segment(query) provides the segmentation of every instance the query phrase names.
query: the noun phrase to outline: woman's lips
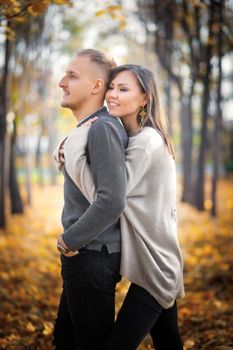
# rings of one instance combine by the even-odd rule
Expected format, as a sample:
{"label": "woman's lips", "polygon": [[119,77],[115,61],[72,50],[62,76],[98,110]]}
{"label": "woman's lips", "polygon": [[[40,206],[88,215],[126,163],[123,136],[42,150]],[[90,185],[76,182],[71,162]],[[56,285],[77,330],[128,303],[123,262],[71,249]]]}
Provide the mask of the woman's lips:
{"label": "woman's lips", "polygon": [[108,105],[112,107],[115,107],[120,105],[115,102],[108,102]]}

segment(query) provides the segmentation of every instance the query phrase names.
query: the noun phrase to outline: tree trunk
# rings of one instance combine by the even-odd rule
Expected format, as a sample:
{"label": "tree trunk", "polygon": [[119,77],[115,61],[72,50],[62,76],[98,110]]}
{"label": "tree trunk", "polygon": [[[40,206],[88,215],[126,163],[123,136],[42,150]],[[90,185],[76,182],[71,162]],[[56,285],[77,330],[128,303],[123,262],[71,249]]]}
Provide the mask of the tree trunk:
{"label": "tree trunk", "polygon": [[[192,122],[192,100],[195,81],[192,84],[191,91],[188,93],[184,92],[182,77],[174,73],[174,70],[172,56],[173,29],[174,23],[174,10],[173,5],[171,5],[168,17],[164,26],[161,26],[161,30],[155,32],[156,41],[155,42],[156,52],[159,58],[161,64],[168,74],[168,85],[171,81],[175,83],[179,91],[181,103],[180,117],[181,133],[181,148],[182,160],[181,158],[183,179],[182,194],[182,201],[191,203],[193,202],[192,193]],[[163,11],[160,9],[161,23],[163,23],[167,11],[166,6],[163,5]],[[167,98],[169,98],[170,92],[167,85]],[[164,33],[161,32],[163,27]],[[171,119],[170,124],[171,126]]]}
{"label": "tree trunk", "polygon": [[217,201],[216,194],[217,190],[218,172],[218,168],[221,143],[220,142],[221,138],[220,136],[221,132],[222,112],[221,104],[222,100],[222,95],[221,91],[222,83],[222,67],[223,45],[222,30],[223,16],[224,0],[219,2],[218,21],[219,28],[218,35],[217,50],[218,48],[218,72],[217,95],[217,104],[215,120],[214,133],[212,146],[213,152],[213,164],[212,187],[212,191],[211,195],[212,201],[211,215],[216,217],[217,213]]}
{"label": "tree trunk", "polygon": [[5,229],[6,223],[6,187],[7,189],[6,182],[8,177],[7,170],[6,147],[6,129],[7,101],[8,79],[9,66],[10,52],[10,46],[9,39],[5,33],[6,39],[5,37],[4,59],[4,63],[2,81],[0,89],[1,89],[0,118],[0,148],[1,154],[0,158],[1,164],[0,190],[0,227]]}
{"label": "tree trunk", "polygon": [[206,47],[205,74],[204,72],[203,83],[202,105],[201,118],[202,122],[201,129],[201,141],[199,150],[198,165],[198,171],[195,191],[196,199],[196,206],[198,210],[203,211],[204,209],[204,199],[205,199],[204,195],[205,173],[205,160],[207,141],[207,131],[208,113],[208,109],[210,97],[210,79],[212,66],[211,65],[211,55],[212,47],[211,45],[213,37],[214,8],[214,4],[212,1],[210,5],[209,30],[208,43]]}
{"label": "tree trunk", "polygon": [[180,117],[181,123],[181,141],[182,151],[183,181],[182,196],[181,198],[182,202],[187,202],[191,204],[193,203],[192,179],[192,153],[193,145],[192,138],[193,132],[192,99],[193,95],[192,91],[188,97],[183,97],[181,107]]}
{"label": "tree trunk", "polygon": [[[41,151],[41,147],[42,139],[44,132],[44,126],[42,125],[41,128],[38,138],[36,150],[36,166],[38,173],[38,182],[41,187],[45,186],[44,185],[44,177],[43,160],[43,155]],[[42,124],[45,123],[42,120]]]}
{"label": "tree trunk", "polygon": [[20,194],[17,178],[17,174],[15,162],[15,147],[16,133],[16,129],[14,129],[14,133],[11,137],[10,161],[9,182],[10,195],[11,203],[11,212],[12,214],[16,214],[23,213],[23,203]]}
{"label": "tree trunk", "polygon": [[56,183],[56,176],[57,172],[55,168],[53,160],[52,155],[57,143],[57,136],[54,129],[55,121],[57,113],[57,110],[54,108],[50,108],[50,119],[49,117],[46,121],[46,126],[48,133],[48,151],[49,155],[48,168],[50,177],[50,181],[51,185],[55,185]]}
{"label": "tree trunk", "polygon": [[31,160],[29,146],[28,136],[26,134],[25,137],[25,145],[24,160],[25,176],[26,194],[26,203],[29,205],[31,205],[32,199],[32,194],[31,175]]}

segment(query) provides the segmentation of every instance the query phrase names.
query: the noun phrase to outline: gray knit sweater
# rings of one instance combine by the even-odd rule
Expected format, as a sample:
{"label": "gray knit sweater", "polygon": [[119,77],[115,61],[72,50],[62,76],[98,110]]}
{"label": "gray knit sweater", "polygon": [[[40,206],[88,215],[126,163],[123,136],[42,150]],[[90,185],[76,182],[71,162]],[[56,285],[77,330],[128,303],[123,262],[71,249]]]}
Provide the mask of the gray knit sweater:
{"label": "gray knit sweater", "polygon": [[[131,281],[144,288],[165,308],[172,306],[175,299],[184,297],[183,276],[183,262],[177,236],[176,207],[176,178],[175,163],[168,151],[160,134],[154,129],[150,127],[144,127],[140,134],[129,138],[129,143],[126,152],[127,186],[127,201],[126,206],[121,216],[121,235],[122,239],[121,256],[121,274],[126,276]],[[85,153],[85,147],[90,127],[83,127],[74,130],[73,135],[78,141],[72,149],[65,147],[65,159],[72,159],[72,166],[66,169],[70,176],[89,201],[93,202],[96,196],[94,184]]]}
{"label": "gray knit sweater", "polygon": [[[104,244],[107,248],[109,253],[120,252],[121,248],[120,222],[119,218],[125,204],[126,194],[125,148],[128,143],[128,138],[124,128],[116,118],[109,116],[105,107],[97,111],[88,118],[99,117],[91,129],[85,142],[85,149],[88,160],[89,167],[96,189],[96,199],[90,204],[73,180],[72,172],[75,172],[75,155],[73,151],[76,147],[78,141],[74,134],[82,127],[78,127],[65,138],[65,144],[66,160],[62,170],[64,177],[64,205],[62,215],[62,223],[64,230],[62,237],[69,249],[73,251],[85,247],[90,250],[96,250],[100,251]],[[58,158],[59,145],[53,154],[57,160]]]}

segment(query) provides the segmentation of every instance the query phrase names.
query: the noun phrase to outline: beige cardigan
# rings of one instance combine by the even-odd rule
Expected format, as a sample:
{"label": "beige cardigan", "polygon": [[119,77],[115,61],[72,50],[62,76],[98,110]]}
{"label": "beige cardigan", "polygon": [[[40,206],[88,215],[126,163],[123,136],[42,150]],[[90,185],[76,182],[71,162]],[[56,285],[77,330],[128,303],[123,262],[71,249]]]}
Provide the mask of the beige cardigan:
{"label": "beige cardigan", "polygon": [[[127,201],[126,206],[121,216],[121,237],[122,243],[120,272],[132,282],[143,287],[165,308],[172,306],[175,300],[184,296],[183,277],[183,262],[177,236],[176,209],[176,180],[175,163],[168,151],[160,134],[154,129],[150,127],[145,127],[138,135],[129,138],[129,144],[126,150],[127,186]],[[69,159],[66,169],[71,178],[83,193],[90,203],[95,199],[95,190],[92,177],[85,153],[85,149],[89,130],[91,126],[75,128],[67,137],[64,148],[65,159]],[[114,187],[114,178],[112,181]]]}

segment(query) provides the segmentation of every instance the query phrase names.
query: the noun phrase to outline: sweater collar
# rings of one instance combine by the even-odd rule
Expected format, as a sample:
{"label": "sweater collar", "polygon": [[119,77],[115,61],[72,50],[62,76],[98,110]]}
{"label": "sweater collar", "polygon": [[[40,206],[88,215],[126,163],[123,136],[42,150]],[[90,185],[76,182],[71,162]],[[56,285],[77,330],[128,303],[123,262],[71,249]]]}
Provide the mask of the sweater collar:
{"label": "sweater collar", "polygon": [[105,106],[101,108],[96,111],[90,115],[83,118],[77,125],[77,127],[79,127],[84,123],[90,119],[91,119],[97,116],[99,117],[102,115],[100,114],[107,113],[107,109]]}

